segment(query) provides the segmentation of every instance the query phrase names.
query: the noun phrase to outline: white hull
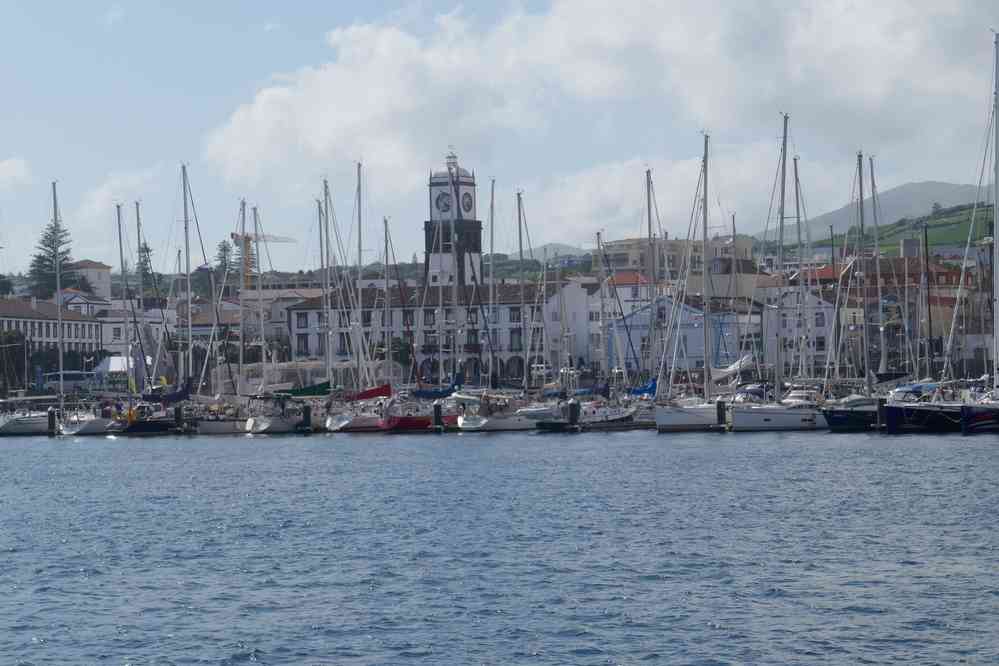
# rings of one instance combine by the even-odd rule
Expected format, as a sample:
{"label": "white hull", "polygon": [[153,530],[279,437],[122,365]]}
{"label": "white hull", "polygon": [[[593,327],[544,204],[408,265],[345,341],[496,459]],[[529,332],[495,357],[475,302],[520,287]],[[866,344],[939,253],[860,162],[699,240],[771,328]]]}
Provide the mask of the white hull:
{"label": "white hull", "polygon": [[327,417],[325,421],[325,429],[330,432],[371,432],[380,430],[380,425],[382,421],[382,416],[375,414],[342,414]]}
{"label": "white hull", "polygon": [[297,426],[301,420],[300,417],[289,418],[277,416],[276,417],[260,416],[258,417],[252,417],[247,420],[245,426],[245,432],[249,432],[253,434],[286,434],[298,432]]}
{"label": "white hull", "polygon": [[466,432],[497,432],[520,431],[531,431],[535,429],[537,420],[523,415],[515,414],[511,415],[493,415],[486,417],[475,415],[459,416],[457,420],[459,430]]}
{"label": "white hull", "polygon": [[705,403],[697,405],[656,405],[655,412],[655,419],[657,431],[662,432],[686,432],[716,430],[720,427],[718,421],[718,406],[714,403]]}
{"label": "white hull", "polygon": [[631,420],[637,410],[633,407],[609,407],[605,406],[593,407],[583,405],[581,410],[580,419],[580,423],[585,424],[610,423]]}
{"label": "white hull", "polygon": [[48,435],[48,413],[41,413],[39,414],[24,414],[12,416],[0,421],[0,436],[39,435]]}
{"label": "white hull", "polygon": [[731,405],[728,418],[730,429],[735,432],[766,431],[792,431],[825,430],[829,427],[819,407],[792,407],[775,404],[757,404],[755,405]]}
{"label": "white hull", "polygon": [[72,436],[95,436],[107,434],[109,426],[113,423],[112,419],[100,417],[90,417],[92,418],[70,419],[62,425],[62,434]]}

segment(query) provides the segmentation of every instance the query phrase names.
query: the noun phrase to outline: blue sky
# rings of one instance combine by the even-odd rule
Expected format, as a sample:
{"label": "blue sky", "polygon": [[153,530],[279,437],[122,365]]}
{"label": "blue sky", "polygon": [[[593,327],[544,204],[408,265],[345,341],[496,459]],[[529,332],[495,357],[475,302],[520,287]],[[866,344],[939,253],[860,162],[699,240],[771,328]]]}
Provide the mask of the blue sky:
{"label": "blue sky", "polygon": [[0,273],[25,269],[40,228],[50,219],[49,182],[58,179],[64,221],[74,236],[74,255],[117,263],[113,202],[124,202],[130,225],[133,199],[140,198],[157,268],[166,269],[179,245],[179,162],[186,161],[208,251],[233,228],[239,197],[260,206],[267,231],[297,238],[299,243],[271,248],[276,268],[314,267],[314,201],[322,176],[330,177],[340,221],[351,219],[354,162],[366,164],[365,236],[373,239],[382,216],[389,216],[396,246],[406,259],[419,248],[427,171],[440,166],[449,145],[480,178],[480,201],[485,203],[489,177],[497,178],[499,249],[508,249],[513,238],[513,192],[523,189],[533,239],[588,245],[599,228],[612,238],[637,234],[642,228],[643,170],[652,167],[664,228],[683,234],[696,181],[703,129],[713,135],[713,219],[719,226],[734,211],[747,232],[763,227],[776,153],[779,112],[791,112],[794,148],[801,156],[805,198],[815,214],[849,201],[855,150],[877,154],[881,190],[913,179],[975,182],[988,107],[991,70],[991,25],[999,25],[999,11],[984,3],[959,2],[931,8],[901,1],[867,5],[833,1],[817,7],[766,3],[526,3],[460,6],[453,3],[210,3],[8,4],[0,25],[5,112],[0,137]]}

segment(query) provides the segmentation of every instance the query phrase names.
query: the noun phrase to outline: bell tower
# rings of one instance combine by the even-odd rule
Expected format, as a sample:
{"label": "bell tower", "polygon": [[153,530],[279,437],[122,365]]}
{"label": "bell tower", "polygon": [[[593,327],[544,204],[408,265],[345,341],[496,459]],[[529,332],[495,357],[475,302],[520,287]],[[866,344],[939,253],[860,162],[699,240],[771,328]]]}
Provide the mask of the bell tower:
{"label": "bell tower", "polygon": [[445,170],[431,172],[428,185],[429,195],[429,219],[424,222],[425,242],[425,279],[430,286],[439,284],[469,286],[476,282],[482,283],[481,251],[482,223],[477,219],[476,206],[476,187],[474,174],[459,166],[457,155],[452,151],[446,155]]}

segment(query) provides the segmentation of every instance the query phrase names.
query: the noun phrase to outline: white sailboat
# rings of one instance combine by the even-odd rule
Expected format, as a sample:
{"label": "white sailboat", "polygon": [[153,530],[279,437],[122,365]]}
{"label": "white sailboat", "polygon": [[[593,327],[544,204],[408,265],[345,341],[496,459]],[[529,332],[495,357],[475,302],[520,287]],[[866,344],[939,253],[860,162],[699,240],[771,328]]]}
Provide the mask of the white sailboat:
{"label": "white sailboat", "polygon": [[[702,249],[703,337],[704,351],[703,398],[695,398],[688,400],[676,400],[670,395],[672,374],[671,366],[666,382],[667,398],[655,406],[656,428],[658,432],[680,432],[707,431],[719,428],[718,407],[711,399],[712,384],[711,359],[711,338],[709,321],[711,301],[711,281],[709,277],[710,259],[709,249],[710,243],[708,231],[708,156],[709,136],[705,134],[702,167]],[[675,316],[676,323],[679,324],[679,316]],[[664,350],[663,367],[666,367]]]}

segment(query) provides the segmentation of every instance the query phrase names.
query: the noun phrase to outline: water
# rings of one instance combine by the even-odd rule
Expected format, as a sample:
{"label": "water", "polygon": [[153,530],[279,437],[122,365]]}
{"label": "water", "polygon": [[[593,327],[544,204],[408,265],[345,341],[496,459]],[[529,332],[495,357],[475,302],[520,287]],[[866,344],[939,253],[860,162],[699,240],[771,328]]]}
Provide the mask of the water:
{"label": "water", "polygon": [[323,436],[285,438],[0,440],[0,664],[392,664],[883,663],[994,663],[999,661],[999,498],[999,443],[994,438],[841,436],[827,434],[670,436],[636,432],[607,435]]}

